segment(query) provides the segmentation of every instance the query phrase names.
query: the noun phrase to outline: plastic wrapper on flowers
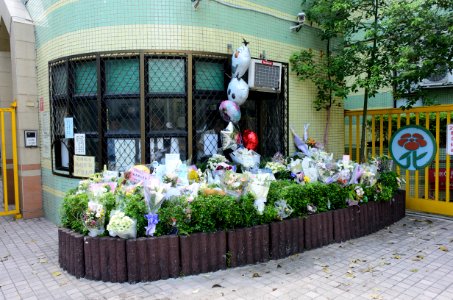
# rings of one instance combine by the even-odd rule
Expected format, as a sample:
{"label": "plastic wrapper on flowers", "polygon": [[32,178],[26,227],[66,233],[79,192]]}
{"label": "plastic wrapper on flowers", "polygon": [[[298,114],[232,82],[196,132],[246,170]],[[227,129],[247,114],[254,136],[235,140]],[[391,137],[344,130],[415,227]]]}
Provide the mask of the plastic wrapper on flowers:
{"label": "plastic wrapper on flowers", "polygon": [[244,193],[246,187],[248,182],[248,178],[246,174],[241,174],[231,171],[226,171],[225,174],[222,179],[221,186],[226,192],[229,195],[238,198]]}
{"label": "plastic wrapper on flowers", "polygon": [[277,201],[274,203],[275,209],[276,207],[278,217],[281,221],[282,220],[289,217],[292,214],[293,210],[287,203],[284,199]]}
{"label": "plastic wrapper on flowers", "polygon": [[107,226],[107,230],[109,231],[109,235],[113,237],[117,236],[125,239],[136,238],[136,221],[128,216],[123,212],[119,210],[115,210],[111,212],[109,224]]}
{"label": "plastic wrapper on flowers", "polygon": [[249,178],[249,182],[246,188],[246,192],[252,194],[255,198],[254,204],[259,214],[262,214],[264,210],[271,182],[276,180],[275,179],[274,175],[269,173],[263,173],[259,174],[248,174]]}
{"label": "plastic wrapper on flowers", "polygon": [[249,150],[245,148],[239,148],[231,153],[231,158],[235,163],[240,165],[246,170],[257,170],[259,166],[260,162],[260,155],[254,151],[253,150]]}
{"label": "plastic wrapper on flowers", "polygon": [[96,201],[90,200],[88,203],[88,207],[83,216],[84,225],[88,229],[90,237],[95,237],[104,233],[105,210],[103,205]]}
{"label": "plastic wrapper on flowers", "polygon": [[275,174],[281,172],[283,172],[287,170],[286,166],[283,163],[279,162],[267,162],[265,166],[266,169],[270,169],[274,175]]}
{"label": "plastic wrapper on flowers", "polygon": [[162,184],[159,179],[153,176],[149,179],[143,183],[144,200],[147,206],[148,214],[144,215],[148,222],[148,226],[146,228],[146,235],[153,236],[159,219],[158,218],[157,212],[165,198],[165,194],[170,184]]}

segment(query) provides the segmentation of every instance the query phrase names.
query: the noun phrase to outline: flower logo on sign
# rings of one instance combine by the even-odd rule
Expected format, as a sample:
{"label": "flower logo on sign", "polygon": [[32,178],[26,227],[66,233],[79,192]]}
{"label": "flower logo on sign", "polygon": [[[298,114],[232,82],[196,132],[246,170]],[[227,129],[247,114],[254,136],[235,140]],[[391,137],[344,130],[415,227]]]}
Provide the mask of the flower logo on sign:
{"label": "flower logo on sign", "polygon": [[407,133],[402,135],[398,141],[398,145],[402,146],[409,151],[402,155],[399,159],[400,161],[406,159],[406,163],[403,167],[407,169],[411,166],[412,162],[414,166],[417,170],[417,161],[421,159],[427,155],[427,152],[424,152],[418,155],[416,150],[427,145],[427,143],[422,135],[417,133],[411,134]]}
{"label": "flower logo on sign", "polygon": [[398,140],[398,144],[408,150],[416,150],[420,147],[425,147],[428,143],[425,141],[423,136],[417,133],[411,135],[410,133],[405,133],[407,134],[402,135],[400,139]]}
{"label": "flower logo on sign", "polygon": [[434,137],[429,131],[422,127],[417,125],[409,125],[399,129],[393,136],[390,147],[390,151],[393,158],[400,167],[410,170],[417,170],[426,167],[434,158],[436,151],[436,145]]}

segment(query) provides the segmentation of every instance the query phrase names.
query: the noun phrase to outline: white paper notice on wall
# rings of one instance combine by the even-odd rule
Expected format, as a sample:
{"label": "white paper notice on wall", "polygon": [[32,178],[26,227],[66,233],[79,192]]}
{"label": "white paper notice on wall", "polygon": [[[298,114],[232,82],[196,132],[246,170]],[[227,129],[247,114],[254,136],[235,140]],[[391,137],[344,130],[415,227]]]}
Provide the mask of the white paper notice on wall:
{"label": "white paper notice on wall", "polygon": [[86,143],[85,134],[74,134],[74,154],[77,155],[86,155]]}
{"label": "white paper notice on wall", "polygon": [[77,177],[88,177],[92,176],[95,172],[95,157],[93,156],[78,156],[74,155],[73,158],[74,166],[74,170],[73,175]]}
{"label": "white paper notice on wall", "polygon": [[447,131],[446,148],[446,153],[449,155],[453,155],[453,124],[448,124],[447,127]]}
{"label": "white paper notice on wall", "polygon": [[64,122],[65,136],[66,139],[72,138],[74,137],[74,133],[73,118],[71,117],[66,117],[68,118],[64,118]]}

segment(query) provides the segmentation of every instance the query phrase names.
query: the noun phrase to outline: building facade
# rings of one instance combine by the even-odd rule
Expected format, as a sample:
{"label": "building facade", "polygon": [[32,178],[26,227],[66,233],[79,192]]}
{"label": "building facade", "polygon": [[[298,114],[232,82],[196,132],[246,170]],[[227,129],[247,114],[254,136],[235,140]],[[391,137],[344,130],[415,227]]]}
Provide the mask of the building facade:
{"label": "building facade", "polygon": [[[133,164],[160,161],[164,153],[179,153],[183,160],[201,161],[216,152],[219,144],[218,133],[228,125],[220,117],[218,110],[219,103],[228,97],[227,92],[231,74],[231,55],[246,39],[252,58],[281,66],[278,90],[271,92],[251,89],[247,100],[241,107],[242,117],[238,127],[255,131],[258,135],[260,143],[258,151],[262,156],[271,156],[278,151],[288,154],[295,151],[289,127],[302,135],[305,122],[310,124],[310,136],[318,140],[322,139],[325,121],[325,111],[317,112],[312,105],[316,92],[316,87],[309,82],[299,81],[288,65],[290,54],[303,48],[318,51],[325,49],[325,43],[318,38],[318,30],[307,23],[297,28],[297,15],[301,12],[300,1],[211,0],[133,1],[109,0],[100,1],[78,0],[31,0],[27,1],[1,0],[4,6],[21,6],[28,13],[33,32],[33,51],[29,50],[35,57],[36,69],[28,70],[35,75],[29,83],[37,89],[29,95],[35,105],[31,108],[17,93],[1,94],[1,100],[16,98],[18,102],[18,117],[22,120],[21,109],[31,109],[36,123],[33,128],[39,129],[39,144],[38,153],[42,195],[43,214],[55,223],[59,223],[59,208],[66,191],[76,185],[80,179],[79,173],[80,156],[90,158],[97,171],[107,168],[123,171]],[[344,143],[343,108],[334,108],[332,115],[328,150],[338,156],[343,153]],[[2,55],[9,51],[12,62],[15,49],[11,46],[0,49]],[[11,41],[13,34],[7,29],[1,36]],[[78,142],[66,132],[68,128],[84,142]],[[1,30],[8,21],[2,12]]]}

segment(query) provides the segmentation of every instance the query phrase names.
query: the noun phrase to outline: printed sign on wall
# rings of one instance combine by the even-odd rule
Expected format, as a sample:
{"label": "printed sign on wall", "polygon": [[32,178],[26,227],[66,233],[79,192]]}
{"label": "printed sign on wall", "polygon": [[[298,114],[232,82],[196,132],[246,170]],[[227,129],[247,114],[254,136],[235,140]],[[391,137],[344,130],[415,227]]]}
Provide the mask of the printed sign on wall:
{"label": "printed sign on wall", "polygon": [[446,148],[446,153],[449,155],[453,155],[453,124],[448,124],[447,127],[447,131]]}
{"label": "printed sign on wall", "polygon": [[95,157],[93,156],[80,156],[74,155],[74,171],[73,175],[77,177],[88,177],[92,176],[95,172]]}
{"label": "printed sign on wall", "polygon": [[86,155],[86,147],[85,134],[74,134],[74,154],[77,155]]}
{"label": "printed sign on wall", "polygon": [[422,169],[429,165],[435,157],[437,149],[435,138],[426,128],[416,125],[409,125],[400,128],[392,137],[390,144],[390,153],[393,159],[401,168],[409,170],[417,170]]}
{"label": "printed sign on wall", "polygon": [[73,118],[71,117],[66,117],[68,118],[64,118],[64,122],[65,136],[66,139],[73,138],[74,133]]}

